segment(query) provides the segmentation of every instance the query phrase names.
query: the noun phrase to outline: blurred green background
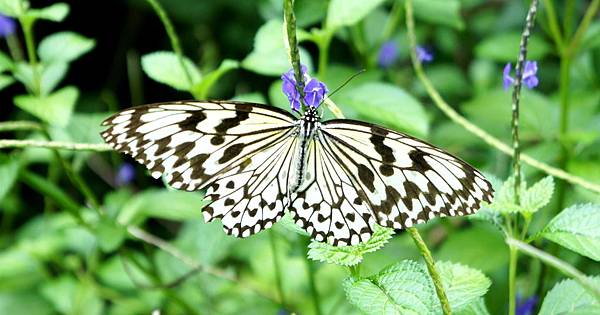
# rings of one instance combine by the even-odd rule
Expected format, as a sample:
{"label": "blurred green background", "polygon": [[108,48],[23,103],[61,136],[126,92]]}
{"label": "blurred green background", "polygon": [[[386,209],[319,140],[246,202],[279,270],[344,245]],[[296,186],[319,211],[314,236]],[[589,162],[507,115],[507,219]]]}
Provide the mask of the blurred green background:
{"label": "blurred green background", "polygon": [[[345,296],[344,285],[348,268],[307,259],[309,239],[296,231],[289,221],[244,240],[226,236],[218,222],[207,224],[201,218],[202,192],[190,193],[171,190],[128,157],[116,153],[4,147],[0,153],[0,314],[148,314],[157,309],[163,314],[317,314],[352,314],[362,312]],[[33,8],[53,7],[44,13],[28,11],[12,32],[3,32],[0,47],[0,118],[2,122],[23,121],[35,122],[20,128],[0,128],[0,139],[27,139],[102,144],[100,122],[113,112],[133,105],[196,98],[247,100],[290,109],[281,89],[280,74],[290,69],[282,32],[282,0],[238,1],[160,0],[172,22],[186,59],[191,85],[176,58],[163,24],[147,1],[69,1],[65,4],[42,0],[30,2]],[[377,123],[422,138],[457,155],[493,177],[505,179],[511,174],[511,159],[449,119],[434,104],[411,67],[403,1],[340,1],[296,0],[296,8],[302,63],[332,90],[361,69],[367,69],[332,98],[347,117]],[[527,57],[538,64],[539,86],[522,90],[521,121],[521,144],[526,154],[595,183],[600,183],[600,24],[597,14],[597,1],[542,1]],[[425,72],[444,99],[471,122],[509,144],[511,137],[511,90],[503,90],[503,67],[515,61],[529,1],[415,0],[417,43],[433,56],[424,66]],[[464,218],[437,219],[418,227],[436,260],[457,262],[482,271],[492,282],[483,302],[463,314],[507,313],[509,252],[500,230],[489,221]],[[565,276],[533,259],[521,257],[518,263],[517,288],[522,315],[537,313],[547,292]],[[534,215],[525,235],[536,236],[556,213],[576,203],[600,203],[599,194],[556,180],[552,200]],[[359,271],[366,276],[403,259],[422,259],[408,234],[398,231],[382,249],[365,255]],[[600,273],[600,265],[589,255],[580,255],[539,237],[532,244],[566,261],[590,276]],[[185,257],[176,257],[137,238],[140,229],[163,239]],[[23,0],[0,0],[0,12],[6,15],[17,14]],[[38,65],[32,65],[23,26],[35,19],[30,36]],[[526,165],[523,170],[528,182],[535,183],[546,174]],[[580,37],[575,36],[582,19],[592,9],[596,7]],[[597,253],[600,235],[593,231],[592,242],[583,246]],[[560,42],[553,30],[552,13],[559,23]],[[578,37],[576,48],[566,55],[565,46]],[[592,298],[584,311],[597,312]]]}

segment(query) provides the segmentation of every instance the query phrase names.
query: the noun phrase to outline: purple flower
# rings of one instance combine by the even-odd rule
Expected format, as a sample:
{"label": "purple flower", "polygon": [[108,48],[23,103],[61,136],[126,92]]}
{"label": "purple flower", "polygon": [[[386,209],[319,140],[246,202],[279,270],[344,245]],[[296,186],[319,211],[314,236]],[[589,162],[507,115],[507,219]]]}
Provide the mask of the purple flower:
{"label": "purple flower", "polygon": [[395,42],[390,40],[383,43],[379,51],[378,56],[378,65],[382,68],[387,68],[391,66],[398,58],[398,47]]}
{"label": "purple flower", "polygon": [[116,176],[115,182],[116,186],[121,186],[125,185],[129,183],[134,179],[135,175],[135,170],[134,166],[128,163],[123,163],[118,170]]}
{"label": "purple flower", "polygon": [[532,314],[538,302],[538,297],[534,295],[524,300],[518,294],[517,298],[515,310],[515,314],[518,315],[528,315]]}
{"label": "purple flower", "polygon": [[432,61],[433,59],[433,53],[429,50],[422,46],[418,46],[416,47],[416,51],[417,59],[422,63],[427,63]]}
{"label": "purple flower", "polygon": [[[538,70],[537,61],[526,61],[524,66],[523,79],[523,83],[530,89],[534,88],[539,84],[539,80],[536,75]],[[512,71],[512,67],[511,63],[507,63],[503,70],[503,86],[504,90],[506,90],[515,83],[515,79],[509,75]]]}
{"label": "purple flower", "polygon": [[14,19],[11,18],[0,14],[0,37],[5,37],[11,35],[15,32],[16,26]]}
{"label": "purple flower", "polygon": [[[319,106],[328,90],[325,84],[314,78],[312,78],[308,75],[306,66],[302,65],[301,68],[303,79],[305,84],[303,92],[304,92],[304,103],[308,106],[315,107],[315,108]],[[287,96],[289,102],[292,109],[296,111],[300,111],[301,104],[300,101],[300,94],[296,88],[296,81],[293,69],[292,69],[282,75],[281,78],[283,82],[282,89],[283,93]]]}

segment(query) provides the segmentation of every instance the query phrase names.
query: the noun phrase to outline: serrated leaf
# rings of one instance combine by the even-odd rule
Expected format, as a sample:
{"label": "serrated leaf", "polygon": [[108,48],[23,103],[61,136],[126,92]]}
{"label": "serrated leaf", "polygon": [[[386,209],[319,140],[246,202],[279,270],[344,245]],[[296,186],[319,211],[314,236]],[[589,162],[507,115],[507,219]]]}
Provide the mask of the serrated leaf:
{"label": "serrated leaf", "polygon": [[[306,236],[310,236],[308,233],[294,222],[290,214],[286,212],[284,216],[278,221],[277,220],[276,226],[279,226],[283,228],[287,231],[296,233],[302,235]],[[310,256],[310,252],[309,250],[309,254]]]}
{"label": "serrated leaf", "polygon": [[191,93],[198,99],[206,99],[209,91],[213,84],[217,82],[220,77],[229,71],[235,69],[239,67],[239,62],[235,61],[236,60],[224,59],[220,65],[217,69],[205,75],[203,79],[198,83],[191,87]]}
{"label": "serrated leaf", "polygon": [[90,51],[95,45],[95,40],[93,39],[87,38],[79,34],[72,32],[58,32],[44,38],[40,43],[38,50],[39,57],[43,63],[52,63],[56,62],[67,63],[77,59],[82,55]]}
{"label": "serrated leaf", "polygon": [[331,29],[335,29],[339,27],[353,25],[363,19],[378,6],[382,4],[385,0],[333,0],[329,3],[326,27]]}
{"label": "serrated leaf", "polygon": [[[491,223],[502,230],[503,218],[500,212],[490,207],[490,204],[484,201],[481,206],[481,209],[473,215],[468,216],[468,220],[479,220],[486,221]],[[503,183],[501,179],[491,174],[484,173],[485,176],[492,185],[495,192],[494,201],[498,198],[498,194],[502,187]]]}
{"label": "serrated leaf", "polygon": [[[587,291],[578,283],[574,280],[570,279],[557,283],[548,293],[544,299],[540,311],[538,315],[578,314],[600,314],[600,303]],[[600,277],[590,277],[589,280],[597,286],[600,287]]]}
{"label": "serrated leaf", "polygon": [[574,205],[562,211],[549,222],[540,235],[578,253],[600,262],[600,206],[595,204],[584,204],[582,205]]}
{"label": "serrated leaf", "polygon": [[70,8],[68,4],[64,3],[56,3],[47,7],[39,9],[31,9],[27,10],[25,14],[28,18],[33,19],[41,19],[48,20],[56,22],[60,22],[68,15]]}
{"label": "serrated leaf", "polygon": [[191,60],[184,56],[183,58],[183,62],[186,69],[191,78],[191,83],[188,79],[184,69],[181,65],[175,53],[167,51],[159,51],[143,55],[141,62],[143,71],[152,79],[156,81],[170,86],[175,89],[183,91],[189,91],[193,85],[201,81],[201,75],[198,69]]}
{"label": "serrated leaf", "polygon": [[531,187],[527,188],[527,184],[524,179],[524,177],[521,177],[520,194],[520,203],[516,205],[516,200],[514,192],[515,178],[511,175],[503,184],[501,188],[497,190],[494,200],[491,204],[484,206],[500,213],[518,213],[531,214],[536,212],[548,203],[552,197],[554,186],[553,178],[548,176],[539,181]]}
{"label": "serrated leaf", "polygon": [[527,189],[526,193],[521,196],[521,206],[525,212],[529,212],[531,213],[536,212],[543,207],[548,204],[553,194],[554,188],[554,182],[552,176],[547,176],[539,181],[535,184]]}
{"label": "serrated leaf", "polygon": [[[291,68],[291,66],[284,41],[283,32],[283,23],[279,20],[269,20],[259,28],[254,39],[254,47],[251,53],[241,62],[241,66],[246,69],[263,75],[280,76]],[[306,65],[310,72],[312,68],[312,60],[309,54],[304,49],[300,48],[300,55],[302,64]]]}
{"label": "serrated leaf", "polygon": [[0,153],[0,203],[6,195],[10,190],[14,184],[17,178],[19,171],[20,164],[19,159],[13,156],[6,156]]}
{"label": "serrated leaf", "polygon": [[432,303],[436,299],[431,282],[423,266],[413,261],[405,260],[386,268],[375,275],[362,279],[357,279],[349,278],[344,281],[344,288],[348,301],[367,314],[428,314],[433,313],[434,309]]}
{"label": "serrated leaf", "polygon": [[[487,292],[492,282],[480,271],[461,264],[446,262],[437,262],[436,267],[439,273],[452,310],[456,312],[468,306],[469,304],[474,303]],[[442,308],[439,304],[439,300],[435,299],[437,309]]]}
{"label": "serrated leaf", "polygon": [[144,220],[148,217],[160,218],[179,221],[189,219],[201,217],[201,209],[205,203],[202,194],[163,189],[148,189],[136,195],[128,202],[123,207],[117,218],[117,222],[123,225],[136,224]]}
{"label": "serrated leaf", "polygon": [[429,120],[422,104],[411,95],[399,87],[388,83],[374,82],[370,82],[356,86],[351,90],[346,92],[338,97],[336,103],[340,106],[345,106],[349,107],[358,114],[358,118],[376,123],[381,123],[394,129],[402,130],[414,135],[423,137],[427,135],[429,130]]}
{"label": "serrated leaf", "polygon": [[21,95],[14,98],[15,105],[44,121],[57,126],[63,127],[67,125],[69,121],[76,102],[79,95],[79,92],[76,87],[68,86],[46,96]]}
{"label": "serrated leaf", "polygon": [[311,259],[334,264],[346,266],[356,265],[362,261],[364,254],[378,250],[386,244],[392,237],[394,233],[393,229],[386,228],[376,225],[372,236],[367,242],[352,246],[334,246],[322,242],[312,241],[309,245],[308,257]]}
{"label": "serrated leaf", "polygon": [[464,29],[464,23],[460,11],[460,1],[456,0],[414,0],[414,13],[417,18],[433,23],[453,27],[460,30]]}

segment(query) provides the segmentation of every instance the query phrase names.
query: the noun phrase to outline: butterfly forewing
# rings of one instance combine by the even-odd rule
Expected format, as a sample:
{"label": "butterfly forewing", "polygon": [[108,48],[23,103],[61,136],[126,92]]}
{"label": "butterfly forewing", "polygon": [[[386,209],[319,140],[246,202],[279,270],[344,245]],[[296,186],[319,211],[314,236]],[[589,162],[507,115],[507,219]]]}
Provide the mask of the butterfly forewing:
{"label": "butterfly forewing", "polygon": [[425,142],[397,132],[377,126],[349,120],[333,120],[323,124],[321,130],[323,146],[351,176],[352,181],[358,191],[363,192],[377,222],[381,225],[397,229],[409,227],[417,223],[421,223],[438,216],[450,216],[470,214],[478,209],[481,201],[491,201],[493,191],[491,186],[479,172],[463,161]]}
{"label": "butterfly forewing", "polygon": [[177,102],[141,106],[120,112],[106,120],[103,124],[110,127],[101,134],[105,141],[117,150],[128,154],[147,167],[155,179],[164,173],[170,185],[179,189],[193,190],[200,189],[216,179],[218,174],[243,162],[246,158],[279,141],[294,127],[295,118],[288,113],[262,105],[245,103],[225,102]]}

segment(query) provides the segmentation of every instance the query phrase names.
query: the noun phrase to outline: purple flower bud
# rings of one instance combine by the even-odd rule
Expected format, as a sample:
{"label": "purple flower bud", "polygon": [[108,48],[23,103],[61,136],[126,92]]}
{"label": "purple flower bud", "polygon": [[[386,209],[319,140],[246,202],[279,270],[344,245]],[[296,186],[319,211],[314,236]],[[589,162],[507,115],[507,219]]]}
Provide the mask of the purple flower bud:
{"label": "purple flower bud", "polygon": [[15,20],[11,18],[0,14],[0,37],[6,37],[13,34],[15,32],[16,26]]}
{"label": "purple flower bud", "polygon": [[[533,89],[535,87],[539,84],[539,80],[537,77],[538,66],[536,61],[526,61],[524,65],[523,82],[529,89]],[[510,76],[510,74],[512,71],[512,65],[508,62],[503,69],[503,86],[504,90],[506,90],[515,83],[515,79]]]}
{"label": "purple flower bud", "polygon": [[523,300],[521,296],[517,296],[517,298],[515,310],[515,314],[518,315],[531,315],[533,312],[538,302],[538,297],[535,295]]}
{"label": "purple flower bud", "polygon": [[427,63],[433,61],[433,53],[429,50],[422,46],[418,46],[416,47],[416,51],[417,59],[422,63]]}
{"label": "purple flower bud", "polygon": [[378,65],[382,68],[388,68],[395,63],[398,58],[398,48],[397,44],[393,41],[387,41],[381,45],[378,55]]}
{"label": "purple flower bud", "polygon": [[128,163],[123,163],[118,170],[117,173],[115,181],[116,186],[121,186],[125,185],[129,183],[134,179],[135,175],[135,170],[134,166]]}
{"label": "purple flower bud", "polygon": [[[305,93],[304,101],[307,106],[318,107],[328,90],[325,84],[313,78],[311,79],[307,72],[306,66],[302,65],[301,68],[303,78],[305,85],[303,92]],[[292,109],[299,112],[301,108],[300,95],[297,89],[297,84],[293,69],[292,69],[282,75],[281,78],[283,82],[282,87],[282,91],[287,97]]]}

